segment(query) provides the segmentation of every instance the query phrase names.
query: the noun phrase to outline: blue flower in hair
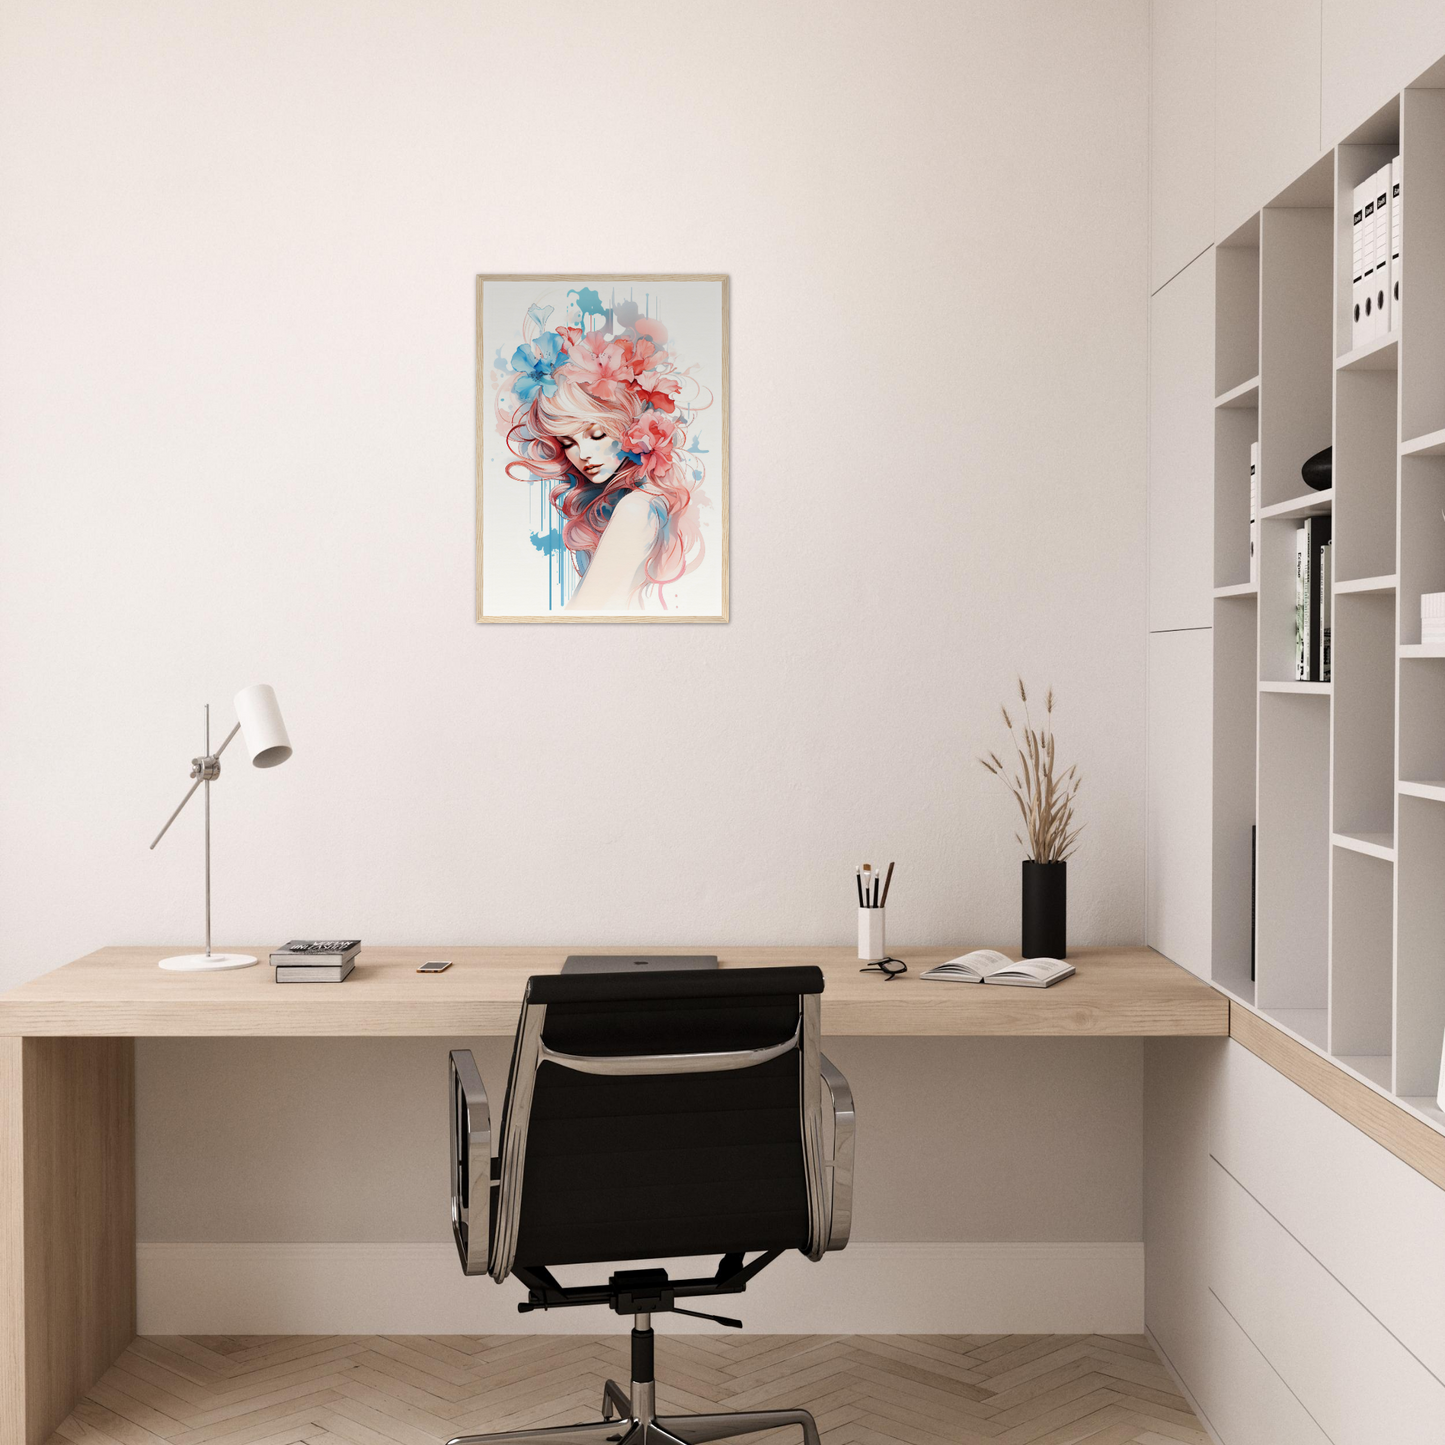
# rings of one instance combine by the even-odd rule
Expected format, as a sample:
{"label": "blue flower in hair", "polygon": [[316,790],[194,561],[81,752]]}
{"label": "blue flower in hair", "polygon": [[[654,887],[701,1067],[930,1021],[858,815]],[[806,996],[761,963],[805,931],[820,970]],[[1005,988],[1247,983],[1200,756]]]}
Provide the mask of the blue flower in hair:
{"label": "blue flower in hair", "polygon": [[567,355],[562,346],[562,338],[554,331],[543,332],[533,343],[524,343],[517,348],[511,360],[511,369],[518,374],[513,384],[514,392],[522,403],[530,403],[539,392],[548,398],[556,394],[557,384],[554,374],[556,368],[566,362]]}

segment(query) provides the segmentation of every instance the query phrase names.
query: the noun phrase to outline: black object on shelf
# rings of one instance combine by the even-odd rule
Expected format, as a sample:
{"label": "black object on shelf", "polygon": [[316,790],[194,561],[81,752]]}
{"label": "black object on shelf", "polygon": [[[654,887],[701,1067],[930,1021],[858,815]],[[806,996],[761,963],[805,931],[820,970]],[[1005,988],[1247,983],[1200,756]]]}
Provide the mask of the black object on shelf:
{"label": "black object on shelf", "polygon": [[1256,977],[1257,890],[1257,825],[1251,825],[1251,922],[1250,945],[1250,982],[1254,984]]}
{"label": "black object on shelf", "polygon": [[1309,488],[1322,491],[1330,489],[1333,485],[1332,470],[1332,446],[1328,446],[1305,460],[1301,470],[1302,479]]}
{"label": "black object on shelf", "polygon": [[1061,959],[1066,958],[1067,865],[1064,861],[1043,863],[1026,859],[1022,864],[1022,953],[1025,958],[1049,957]]}

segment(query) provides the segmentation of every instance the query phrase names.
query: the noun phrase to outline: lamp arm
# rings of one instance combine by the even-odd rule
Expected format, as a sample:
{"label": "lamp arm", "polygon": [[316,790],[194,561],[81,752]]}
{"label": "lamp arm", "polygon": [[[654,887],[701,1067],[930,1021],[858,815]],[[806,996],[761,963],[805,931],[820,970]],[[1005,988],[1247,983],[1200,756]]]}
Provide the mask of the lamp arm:
{"label": "lamp arm", "polygon": [[204,781],[203,777],[198,777],[166,822],[149,847],[153,850],[187,803]]}
{"label": "lamp arm", "polygon": [[231,731],[213,756],[218,759],[240,730],[241,723],[238,721],[233,727]]}
{"label": "lamp arm", "polygon": [[238,721],[216,752],[207,758],[194,760],[193,771],[195,781],[166,822],[151,844],[149,849],[153,850],[202,783],[209,781],[219,773],[218,761],[220,756],[239,731],[241,726]]}

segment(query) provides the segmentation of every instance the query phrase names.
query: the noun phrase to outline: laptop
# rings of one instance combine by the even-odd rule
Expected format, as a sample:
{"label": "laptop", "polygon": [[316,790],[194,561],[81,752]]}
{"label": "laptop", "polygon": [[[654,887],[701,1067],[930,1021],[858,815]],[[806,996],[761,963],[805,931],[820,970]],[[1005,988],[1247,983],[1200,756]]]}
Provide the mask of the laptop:
{"label": "laptop", "polygon": [[648,971],[654,973],[718,968],[717,955],[661,955],[626,953],[595,955],[568,955],[561,970],[565,974],[583,974]]}

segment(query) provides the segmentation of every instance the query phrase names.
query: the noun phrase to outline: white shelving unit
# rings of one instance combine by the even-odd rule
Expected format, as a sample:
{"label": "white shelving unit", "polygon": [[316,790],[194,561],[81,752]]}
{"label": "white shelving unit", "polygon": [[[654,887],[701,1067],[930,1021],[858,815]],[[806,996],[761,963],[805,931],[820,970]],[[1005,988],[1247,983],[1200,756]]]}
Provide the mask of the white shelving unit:
{"label": "white shelving unit", "polygon": [[[1215,394],[1213,981],[1440,1129],[1445,1117],[1434,1105],[1445,1024],[1445,646],[1420,644],[1419,596],[1445,587],[1445,93],[1445,65],[1389,103],[1216,248]],[[1404,155],[1404,284],[1398,329],[1358,348],[1351,345],[1351,205],[1354,186],[1398,153]],[[1332,682],[1293,681],[1294,534],[1303,516],[1331,514],[1334,568]],[[1260,508],[1257,577],[1250,579],[1249,445],[1259,441]],[[1335,486],[1311,493],[1300,480],[1303,461],[1332,444]]]}

